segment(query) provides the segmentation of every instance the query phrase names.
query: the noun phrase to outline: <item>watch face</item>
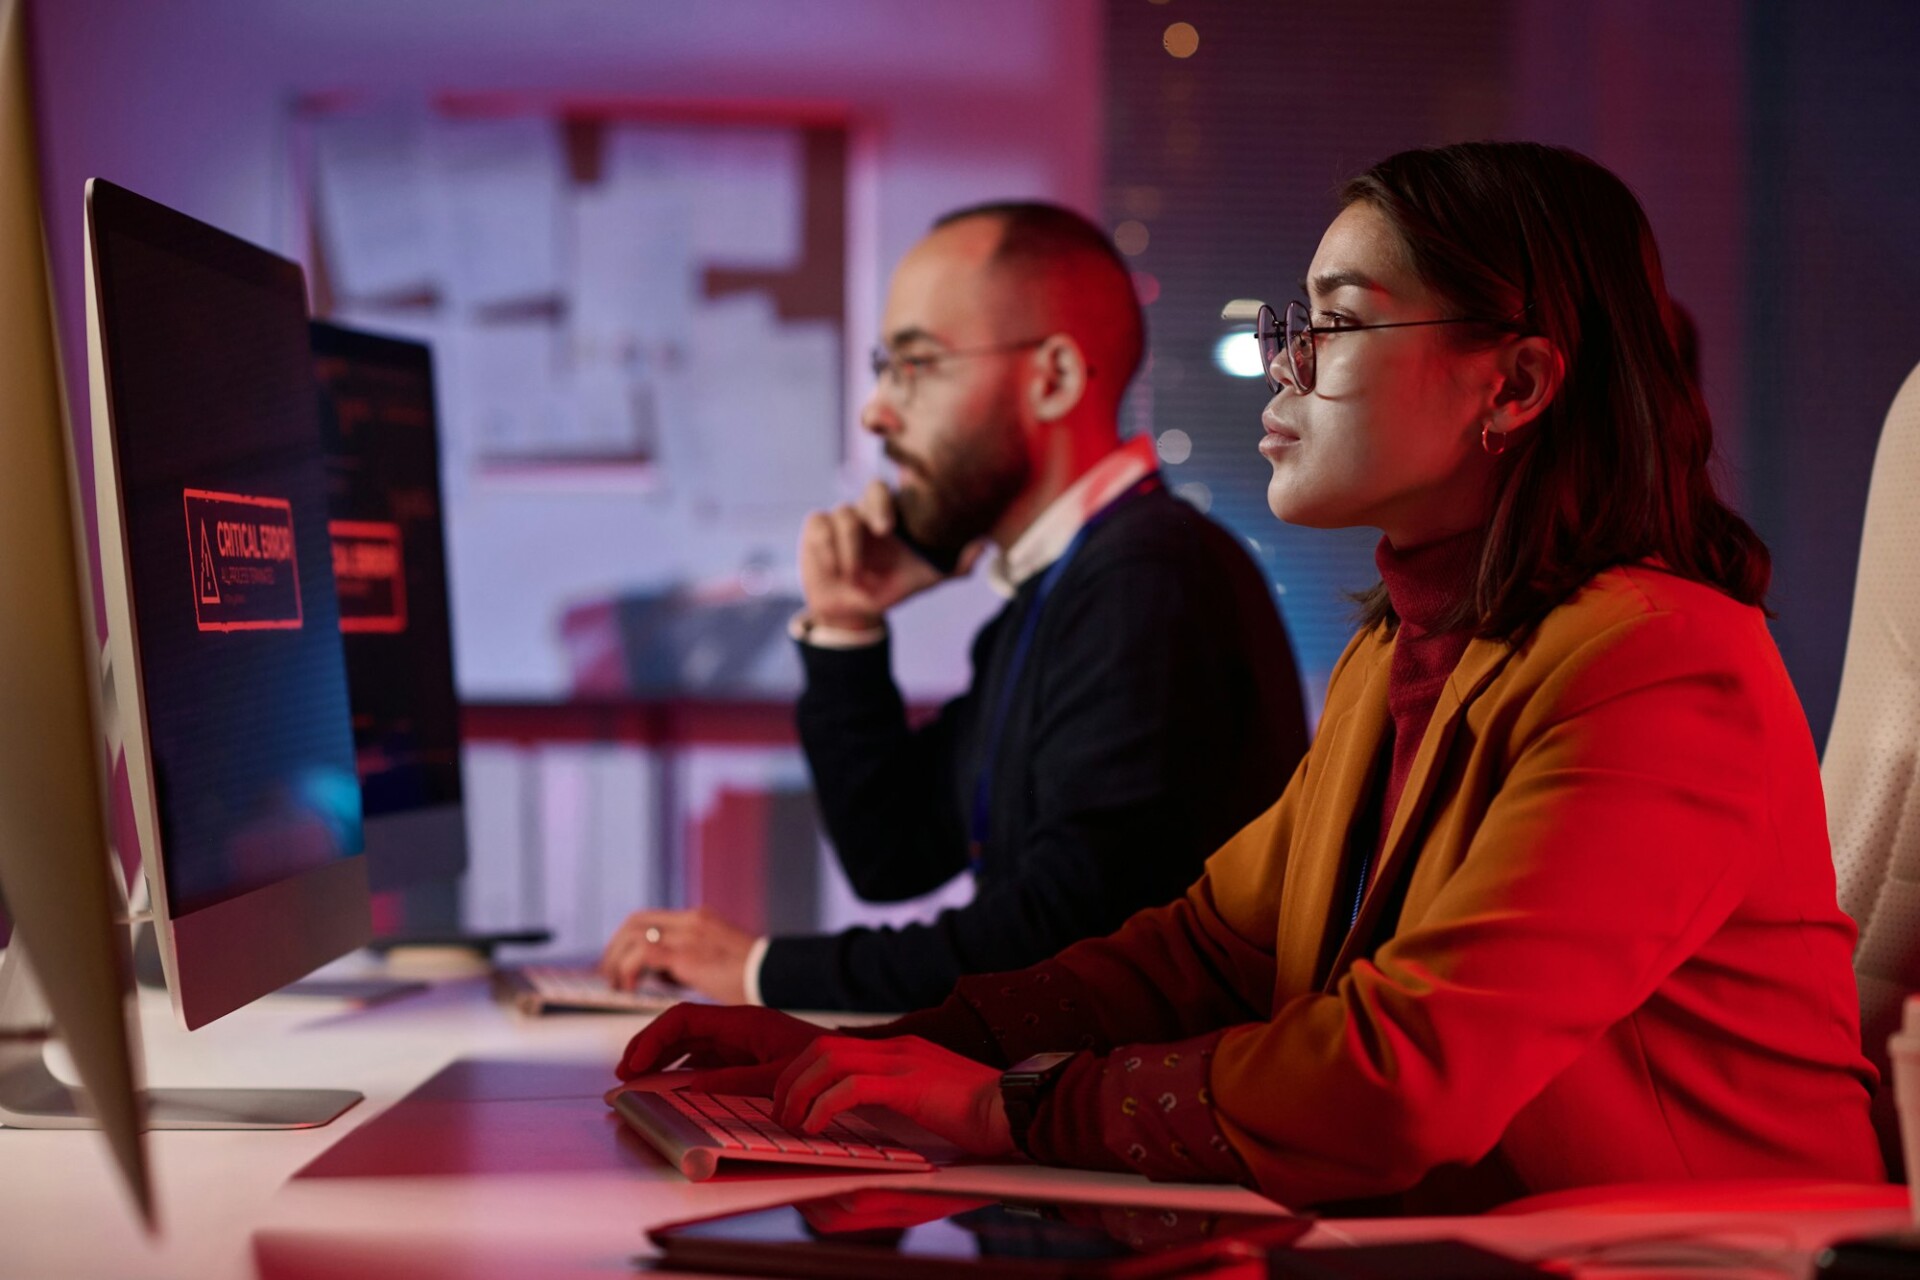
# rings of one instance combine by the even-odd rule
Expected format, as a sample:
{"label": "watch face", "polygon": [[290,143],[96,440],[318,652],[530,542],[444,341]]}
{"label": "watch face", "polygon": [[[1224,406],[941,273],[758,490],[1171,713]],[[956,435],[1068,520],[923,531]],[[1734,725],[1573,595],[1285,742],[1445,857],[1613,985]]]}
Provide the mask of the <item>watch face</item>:
{"label": "watch face", "polygon": [[1072,1052],[1049,1052],[1032,1055],[1016,1064],[1006,1073],[1010,1076],[1041,1078],[1057,1070],[1075,1056]]}

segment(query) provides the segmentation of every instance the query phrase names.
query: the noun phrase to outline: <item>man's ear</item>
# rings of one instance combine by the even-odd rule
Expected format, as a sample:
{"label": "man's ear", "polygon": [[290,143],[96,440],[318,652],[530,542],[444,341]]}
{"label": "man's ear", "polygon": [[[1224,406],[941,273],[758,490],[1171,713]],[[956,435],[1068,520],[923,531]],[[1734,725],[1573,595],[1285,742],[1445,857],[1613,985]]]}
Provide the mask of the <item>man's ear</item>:
{"label": "man's ear", "polygon": [[1528,335],[1512,341],[1499,350],[1496,357],[1500,376],[1489,411],[1490,428],[1497,436],[1529,426],[1558,396],[1565,379],[1565,362],[1557,348],[1544,336]]}
{"label": "man's ear", "polygon": [[1069,335],[1056,333],[1044,340],[1031,355],[1027,365],[1026,400],[1029,411],[1036,421],[1051,422],[1063,418],[1079,405],[1087,390],[1089,370],[1085,356],[1077,342]]}

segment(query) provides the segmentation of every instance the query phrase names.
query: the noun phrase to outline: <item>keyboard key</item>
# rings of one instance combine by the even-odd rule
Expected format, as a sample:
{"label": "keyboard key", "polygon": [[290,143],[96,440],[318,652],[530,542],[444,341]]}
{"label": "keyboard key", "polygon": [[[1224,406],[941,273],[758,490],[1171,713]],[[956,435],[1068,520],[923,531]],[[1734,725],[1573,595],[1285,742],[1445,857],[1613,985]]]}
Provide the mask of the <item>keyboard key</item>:
{"label": "keyboard key", "polygon": [[924,1163],[925,1158],[918,1153],[900,1146],[887,1137],[885,1133],[864,1119],[849,1113],[843,1113],[838,1119],[857,1138],[864,1141],[879,1151],[885,1160]]}
{"label": "keyboard key", "polygon": [[[843,1168],[864,1166],[874,1171],[903,1172],[922,1171],[930,1167],[925,1158],[891,1140],[883,1130],[857,1116],[844,1115],[829,1123],[820,1134],[807,1134],[788,1129],[775,1121],[769,1099],[678,1090],[654,1095],[703,1133],[705,1149],[725,1156],[802,1164],[813,1162]],[[695,1178],[711,1176],[710,1172],[688,1174]],[[685,1150],[697,1150],[702,1144],[694,1143]]]}
{"label": "keyboard key", "polygon": [[695,1095],[691,1098],[679,1091],[670,1091],[661,1095],[683,1114],[696,1123],[716,1145],[732,1150],[748,1150],[748,1144],[742,1139],[717,1126],[712,1120],[696,1103],[696,1099],[702,1098],[706,1095]]}

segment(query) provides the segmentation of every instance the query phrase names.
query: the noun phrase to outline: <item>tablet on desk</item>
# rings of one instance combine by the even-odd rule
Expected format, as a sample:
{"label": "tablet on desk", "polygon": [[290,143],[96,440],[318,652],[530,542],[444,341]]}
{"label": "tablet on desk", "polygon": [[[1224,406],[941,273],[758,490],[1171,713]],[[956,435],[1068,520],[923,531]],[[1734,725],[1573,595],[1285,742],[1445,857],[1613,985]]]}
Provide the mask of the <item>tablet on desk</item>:
{"label": "tablet on desk", "polygon": [[1309,1229],[1311,1218],[1173,1210],[1142,1204],[1078,1204],[883,1188],[869,1188],[792,1204],[677,1223],[650,1231],[664,1268],[779,1276],[935,1280],[942,1277],[985,1277],[1138,1280],[1189,1274],[1286,1247]]}

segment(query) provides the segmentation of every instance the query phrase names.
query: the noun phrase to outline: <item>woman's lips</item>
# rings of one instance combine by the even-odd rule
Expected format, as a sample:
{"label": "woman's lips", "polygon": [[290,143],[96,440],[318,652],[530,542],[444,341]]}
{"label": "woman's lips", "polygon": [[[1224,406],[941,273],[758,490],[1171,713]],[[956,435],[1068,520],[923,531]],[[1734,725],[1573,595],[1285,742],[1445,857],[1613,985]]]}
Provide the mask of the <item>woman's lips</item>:
{"label": "woman's lips", "polygon": [[1286,450],[1299,444],[1301,438],[1296,431],[1280,422],[1268,412],[1263,412],[1261,419],[1265,432],[1258,446],[1261,453],[1269,456]]}

